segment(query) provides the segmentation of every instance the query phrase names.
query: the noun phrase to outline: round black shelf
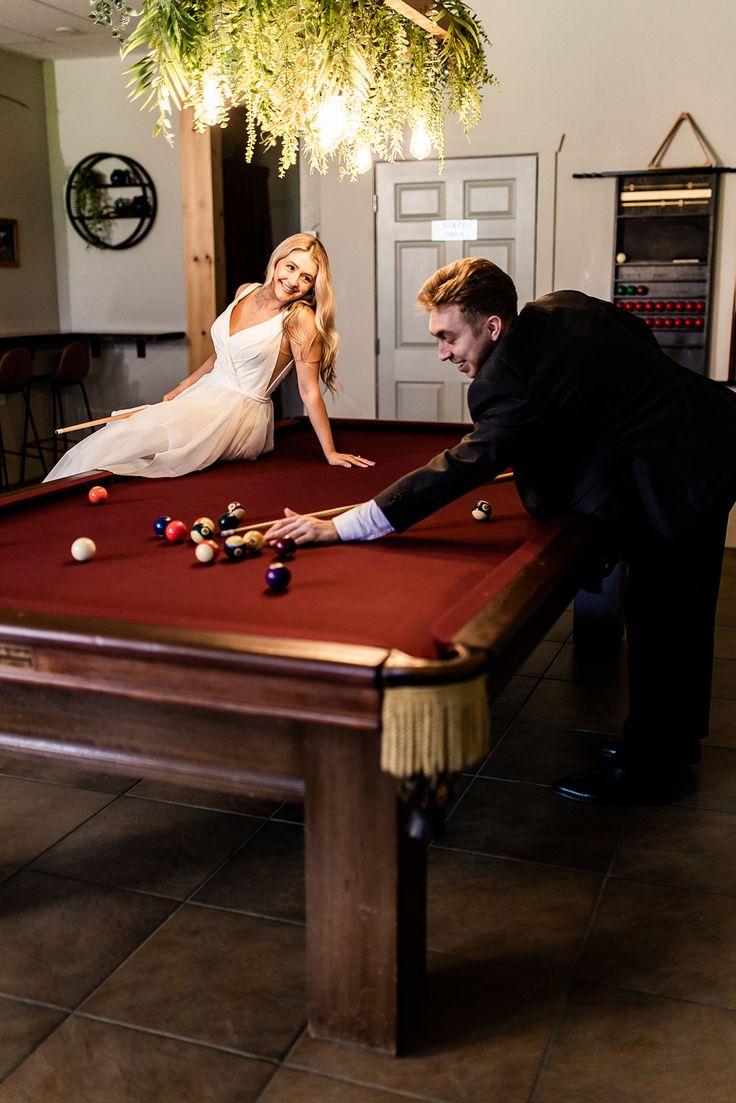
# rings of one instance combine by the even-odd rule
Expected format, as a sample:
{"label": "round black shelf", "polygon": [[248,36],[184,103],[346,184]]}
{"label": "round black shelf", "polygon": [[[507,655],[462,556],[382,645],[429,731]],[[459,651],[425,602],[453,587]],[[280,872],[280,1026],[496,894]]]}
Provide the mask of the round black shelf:
{"label": "round black shelf", "polygon": [[[89,245],[103,249],[126,249],[138,244],[150,231],[156,216],[157,202],[155,186],[147,171],[134,159],[120,154],[101,152],[84,157],[70,173],[66,187],[66,210],[74,229]],[[94,210],[83,196],[99,193]]]}

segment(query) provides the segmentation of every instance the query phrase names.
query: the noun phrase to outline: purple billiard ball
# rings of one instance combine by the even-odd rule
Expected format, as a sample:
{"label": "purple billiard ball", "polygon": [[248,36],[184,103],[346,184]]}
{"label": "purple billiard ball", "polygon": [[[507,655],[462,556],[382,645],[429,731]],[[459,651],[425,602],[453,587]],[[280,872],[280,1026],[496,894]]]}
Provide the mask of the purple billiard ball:
{"label": "purple billiard ball", "polygon": [[277,539],[273,546],[277,555],[280,560],[289,560],[293,559],[297,546],[294,540],[287,537]]}
{"label": "purple billiard ball", "polygon": [[165,538],[167,525],[171,522],[172,518],[167,515],[157,517],[153,524],[153,528],[156,535],[161,538]]}
{"label": "purple billiard ball", "polygon": [[291,580],[291,573],[286,564],[278,560],[274,560],[267,569],[265,575],[265,580],[268,587],[273,591],[278,593],[286,590]]}

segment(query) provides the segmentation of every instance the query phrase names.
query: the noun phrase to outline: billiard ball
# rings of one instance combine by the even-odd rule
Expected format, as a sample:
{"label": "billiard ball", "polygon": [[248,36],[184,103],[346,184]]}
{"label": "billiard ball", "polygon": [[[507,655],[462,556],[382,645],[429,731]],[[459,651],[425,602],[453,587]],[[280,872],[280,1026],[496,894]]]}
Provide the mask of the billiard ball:
{"label": "billiard ball", "polygon": [[161,538],[165,538],[166,534],[166,529],[172,518],[167,515],[162,515],[155,520],[153,524],[153,528],[156,535]]}
{"label": "billiard ball", "polygon": [[255,555],[260,554],[264,543],[263,535],[259,532],[254,530],[250,530],[245,533],[242,538],[249,555]]}
{"label": "billiard ball", "polygon": [[472,513],[473,518],[478,521],[486,521],[490,519],[492,515],[492,507],[489,502],[480,499],[473,508]]}
{"label": "billiard ball", "polygon": [[239,519],[229,512],[221,515],[218,519],[218,527],[221,533],[233,530],[238,527]]}
{"label": "billiard ball", "polygon": [[93,540],[87,537],[81,537],[74,540],[71,546],[71,554],[74,559],[79,562],[87,561],[92,559],[96,552],[96,546]]}
{"label": "billiard ball", "polygon": [[108,493],[105,487],[101,486],[93,486],[88,493],[88,500],[95,505],[104,503],[108,497]]}
{"label": "billiard ball", "polygon": [[195,520],[189,533],[191,540],[195,543],[199,543],[206,540],[210,540],[215,534],[215,523],[209,518],[205,517],[201,517]]}
{"label": "billiard ball", "polygon": [[277,555],[280,560],[289,560],[293,559],[297,546],[294,540],[287,537],[277,539],[273,546]]}
{"label": "billiard ball", "polygon": [[245,516],[245,510],[241,503],[237,500],[229,503],[227,507],[226,513],[240,520]]}
{"label": "billiard ball", "polygon": [[291,580],[291,573],[286,564],[278,560],[274,560],[269,566],[265,573],[265,580],[268,587],[275,592],[282,592],[287,588]]}
{"label": "billiard ball", "polygon": [[165,536],[167,540],[173,543],[178,543],[185,539],[188,533],[188,527],[182,520],[171,520],[165,529]]}
{"label": "billiard ball", "polygon": [[224,545],[225,556],[232,561],[238,561],[243,559],[246,554],[246,548],[243,543],[243,538],[237,534],[226,538]]}
{"label": "billiard ball", "polygon": [[195,550],[195,557],[201,563],[206,564],[213,563],[216,559],[219,553],[219,546],[214,540],[208,539],[204,539],[197,543]]}

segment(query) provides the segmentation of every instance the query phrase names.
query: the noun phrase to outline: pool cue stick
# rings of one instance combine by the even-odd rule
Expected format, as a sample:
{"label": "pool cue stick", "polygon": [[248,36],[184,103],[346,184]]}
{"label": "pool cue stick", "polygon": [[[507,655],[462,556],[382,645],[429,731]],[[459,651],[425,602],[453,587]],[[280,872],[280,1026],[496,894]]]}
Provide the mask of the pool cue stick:
{"label": "pool cue stick", "polygon": [[[251,531],[257,531],[266,530],[278,520],[285,519],[281,517],[273,520],[260,522],[242,526],[232,529],[220,530],[219,537],[225,537]],[[307,512],[302,515],[321,519],[328,519],[342,514],[362,503],[358,503],[314,512]],[[495,478],[492,483],[508,481],[514,478],[513,472],[505,472]]]}
{"label": "pool cue stick", "polygon": [[[233,535],[237,535],[244,532],[266,530],[278,521],[285,520],[284,516],[273,520],[258,522],[232,529],[226,529],[219,532],[220,537],[227,537]],[[328,519],[342,514],[362,503],[342,506],[315,512],[306,512],[302,515],[312,517],[319,519]]]}
{"label": "pool cue stick", "polygon": [[145,408],[143,406],[136,409],[113,415],[65,427],[58,428],[54,431],[57,436],[74,431],[94,427],[108,423],[113,421],[125,419]]}

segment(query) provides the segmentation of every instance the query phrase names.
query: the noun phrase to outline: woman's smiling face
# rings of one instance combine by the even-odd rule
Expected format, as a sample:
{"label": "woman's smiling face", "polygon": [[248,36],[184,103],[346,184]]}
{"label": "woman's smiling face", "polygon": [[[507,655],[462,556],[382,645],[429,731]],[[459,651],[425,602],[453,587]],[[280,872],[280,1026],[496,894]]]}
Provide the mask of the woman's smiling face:
{"label": "woman's smiling face", "polygon": [[272,283],[275,295],[283,303],[291,302],[304,297],[312,291],[318,272],[318,266],[311,253],[301,250],[294,250],[278,262],[275,267]]}

